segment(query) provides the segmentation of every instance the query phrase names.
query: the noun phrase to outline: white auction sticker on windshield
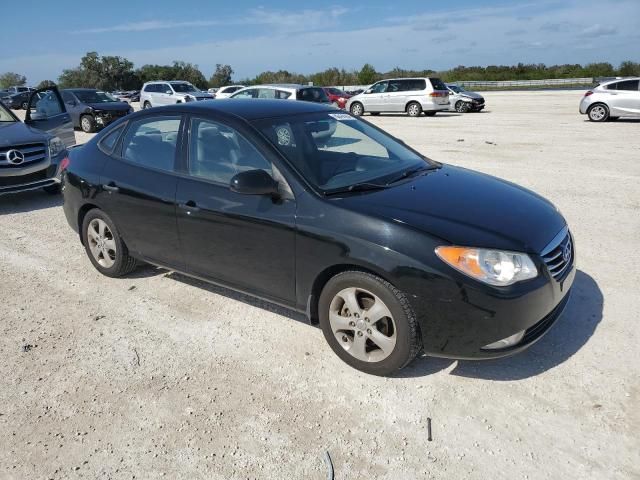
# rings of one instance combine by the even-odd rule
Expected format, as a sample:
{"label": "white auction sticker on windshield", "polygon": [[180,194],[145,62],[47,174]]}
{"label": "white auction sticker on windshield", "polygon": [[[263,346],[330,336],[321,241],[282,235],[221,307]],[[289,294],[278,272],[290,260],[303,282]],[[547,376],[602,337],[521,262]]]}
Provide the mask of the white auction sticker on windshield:
{"label": "white auction sticker on windshield", "polygon": [[345,113],[337,113],[335,114],[329,114],[329,116],[337,120],[343,121],[346,120],[355,120],[355,118]]}

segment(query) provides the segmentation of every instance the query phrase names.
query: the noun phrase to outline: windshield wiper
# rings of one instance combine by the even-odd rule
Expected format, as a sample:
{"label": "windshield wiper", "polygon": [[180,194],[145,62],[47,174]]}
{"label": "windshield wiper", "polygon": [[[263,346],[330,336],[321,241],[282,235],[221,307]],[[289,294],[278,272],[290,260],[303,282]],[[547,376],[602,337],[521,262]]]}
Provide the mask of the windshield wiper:
{"label": "windshield wiper", "polygon": [[327,196],[340,193],[348,193],[362,191],[366,191],[383,189],[388,188],[386,184],[381,184],[365,182],[356,183],[346,187],[338,188],[330,190],[324,192],[324,195]]}
{"label": "windshield wiper", "polygon": [[432,168],[426,167],[421,165],[417,167],[403,171],[400,175],[392,179],[385,184],[387,186],[414,175],[417,173],[424,171],[432,170]]}

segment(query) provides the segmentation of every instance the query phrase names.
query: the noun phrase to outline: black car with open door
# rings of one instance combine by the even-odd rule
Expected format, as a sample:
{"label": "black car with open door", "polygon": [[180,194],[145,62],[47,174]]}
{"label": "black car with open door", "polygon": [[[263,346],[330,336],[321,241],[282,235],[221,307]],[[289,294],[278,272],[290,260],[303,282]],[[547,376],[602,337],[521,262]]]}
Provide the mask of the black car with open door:
{"label": "black car with open door", "polygon": [[59,189],[61,168],[67,155],[67,148],[75,144],[75,136],[70,116],[66,110],[60,94],[56,87],[50,87],[33,92],[28,102],[25,121],[23,122],[10,111],[4,104],[0,102],[0,194],[11,193],[42,188],[49,193],[57,193]]}

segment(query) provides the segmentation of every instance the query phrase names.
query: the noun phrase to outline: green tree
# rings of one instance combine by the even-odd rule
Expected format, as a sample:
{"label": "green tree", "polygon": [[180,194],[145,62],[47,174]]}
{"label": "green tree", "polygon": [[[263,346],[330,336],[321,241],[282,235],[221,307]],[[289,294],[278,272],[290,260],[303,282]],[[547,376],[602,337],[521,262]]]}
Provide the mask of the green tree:
{"label": "green tree", "polygon": [[364,85],[368,85],[374,82],[380,78],[380,76],[372,65],[367,63],[361,69],[358,73],[357,77],[360,84]]}
{"label": "green tree", "polygon": [[38,89],[49,88],[57,85],[54,82],[50,80],[43,80],[38,84],[36,88]]}
{"label": "green tree", "polygon": [[640,76],[640,63],[629,61],[625,61],[620,64],[618,71],[619,76]]}
{"label": "green tree", "polygon": [[26,83],[26,76],[22,75],[12,72],[6,72],[0,76],[0,88],[7,88],[13,86],[24,86]]}
{"label": "green tree", "polygon": [[229,85],[232,83],[232,76],[234,72],[231,66],[226,64],[216,64],[216,68],[215,71],[209,80],[209,87],[221,87]]}
{"label": "green tree", "polygon": [[117,56],[101,56],[96,52],[88,52],[81,60],[80,65],[76,68],[64,70],[58,79],[58,83],[61,88],[82,87],[95,88],[108,91],[119,89],[132,89],[138,87],[140,82],[133,69],[133,63],[125,58]]}

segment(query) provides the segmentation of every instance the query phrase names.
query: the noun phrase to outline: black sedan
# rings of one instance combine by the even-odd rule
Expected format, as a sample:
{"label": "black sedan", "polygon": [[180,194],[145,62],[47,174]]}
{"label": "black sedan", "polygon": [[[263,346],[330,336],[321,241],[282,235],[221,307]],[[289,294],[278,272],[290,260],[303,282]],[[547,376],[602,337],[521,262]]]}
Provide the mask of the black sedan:
{"label": "black sedan", "polygon": [[518,352],[535,342],[551,327],[567,303],[575,272],[573,240],[563,217],[551,203],[532,192],[496,178],[432,161],[368,122],[321,104],[272,100],[229,100],[222,102],[193,102],[138,112],[116,122],[72,154],[63,176],[64,210],[70,226],[78,232],[91,262],[104,275],[115,277],[130,273],[139,262],[146,262],[229,287],[306,313],[311,323],[319,323],[331,348],[347,363],[370,374],[388,375],[410,362],[422,348],[428,355],[467,359],[499,357]]}

